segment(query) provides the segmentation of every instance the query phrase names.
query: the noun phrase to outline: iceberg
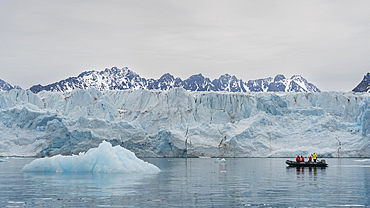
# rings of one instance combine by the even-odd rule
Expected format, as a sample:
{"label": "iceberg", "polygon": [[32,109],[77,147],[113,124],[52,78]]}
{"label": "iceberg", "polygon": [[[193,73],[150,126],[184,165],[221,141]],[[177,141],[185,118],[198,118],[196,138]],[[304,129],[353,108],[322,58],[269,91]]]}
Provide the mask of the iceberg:
{"label": "iceberg", "polygon": [[42,157],[46,156],[79,154],[97,146],[103,141],[123,147],[133,152],[139,157],[198,157],[202,156],[219,158],[230,157],[294,157],[299,154],[308,156],[314,152],[320,157],[370,157],[369,139],[370,135],[370,95],[366,93],[343,92],[299,93],[291,92],[287,93],[219,92],[189,92],[179,87],[166,91],[150,90],[99,91],[95,89],[83,90],[79,89],[64,93],[44,91],[34,94],[28,90],[13,89],[7,92],[0,92],[0,156],[33,156]]}
{"label": "iceberg", "polygon": [[134,153],[122,147],[118,146],[113,147],[109,142],[103,141],[97,148],[93,148],[84,153],[80,153],[79,155],[65,156],[59,155],[48,158],[39,158],[24,166],[22,170],[24,172],[52,172],[75,173],[81,173],[85,172],[100,173],[155,173],[160,171],[160,169],[154,165],[137,158]]}

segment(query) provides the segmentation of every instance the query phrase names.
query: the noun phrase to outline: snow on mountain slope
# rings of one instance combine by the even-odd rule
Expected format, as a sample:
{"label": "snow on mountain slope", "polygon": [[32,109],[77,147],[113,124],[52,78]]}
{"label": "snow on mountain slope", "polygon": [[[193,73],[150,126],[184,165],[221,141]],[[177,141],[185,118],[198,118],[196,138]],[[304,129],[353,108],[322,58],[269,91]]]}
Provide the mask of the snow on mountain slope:
{"label": "snow on mountain slope", "polygon": [[17,86],[13,86],[10,84],[1,79],[0,80],[0,91],[8,91],[12,89],[21,89],[21,87]]}
{"label": "snow on mountain slope", "polygon": [[320,156],[329,157],[370,157],[369,139],[370,135],[370,96],[366,93],[355,94],[334,92],[312,93],[241,93],[219,92],[189,92],[179,87],[167,91],[153,90],[100,91],[95,89],[73,91],[64,93],[43,91],[35,95],[29,91],[15,90],[0,93],[0,155],[5,156],[14,155],[25,156],[37,155],[76,154],[98,146],[104,139],[115,145],[120,145],[134,152],[140,157],[195,157],[200,156],[223,157],[294,157],[298,154],[305,155],[315,152]]}
{"label": "snow on mountain slope", "polygon": [[30,90],[34,92],[38,92],[42,90],[57,92],[68,92],[74,89],[87,89],[94,88],[102,91],[105,90],[115,90],[138,89],[142,89],[146,84],[146,80],[142,78],[134,72],[127,68],[119,69],[115,67],[102,71],[89,71],[81,73],[78,77],[71,77],[67,79],[45,86],[37,85],[33,86]]}
{"label": "snow on mountain slope", "polygon": [[115,67],[102,71],[90,71],[81,73],[78,77],[72,77],[46,86],[36,85],[30,88],[32,92],[37,93],[41,91],[66,92],[72,91],[74,89],[89,89],[94,88],[101,91],[110,90],[144,89],[153,90],[169,90],[173,88],[180,87],[190,91],[207,91],[246,92],[320,92],[320,90],[301,76],[297,75],[292,76],[290,79],[286,79],[283,75],[277,75],[274,79],[270,77],[265,79],[251,80],[246,83],[241,80],[227,74],[221,75],[219,79],[215,79],[212,81],[208,78],[200,74],[190,76],[187,80],[182,80],[179,78],[175,78],[169,73],[164,74],[159,80],[142,78],[137,74],[127,68],[119,69]]}
{"label": "snow on mountain slope", "polygon": [[311,83],[309,83],[306,79],[299,75],[294,75],[289,79],[285,78],[285,76],[280,74],[274,78],[274,79],[270,77],[268,78],[248,81],[247,86],[249,90],[246,91],[259,92],[320,92],[320,90],[315,86]]}

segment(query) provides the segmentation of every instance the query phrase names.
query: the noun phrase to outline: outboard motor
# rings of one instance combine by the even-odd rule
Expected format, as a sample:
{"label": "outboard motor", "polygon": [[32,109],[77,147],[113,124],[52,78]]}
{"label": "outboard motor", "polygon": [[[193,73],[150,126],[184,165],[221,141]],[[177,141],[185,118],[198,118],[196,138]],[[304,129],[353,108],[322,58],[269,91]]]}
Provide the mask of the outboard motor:
{"label": "outboard motor", "polygon": [[319,162],[326,163],[326,161],[324,160],[322,160]]}

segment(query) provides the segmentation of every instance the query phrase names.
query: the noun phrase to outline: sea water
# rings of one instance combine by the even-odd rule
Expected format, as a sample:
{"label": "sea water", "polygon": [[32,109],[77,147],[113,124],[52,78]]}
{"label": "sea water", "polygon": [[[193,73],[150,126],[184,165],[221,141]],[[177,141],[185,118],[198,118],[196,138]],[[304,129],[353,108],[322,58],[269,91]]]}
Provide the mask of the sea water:
{"label": "sea water", "polygon": [[154,174],[103,174],[85,173],[81,174],[49,173],[25,173],[20,171],[24,165],[31,162],[34,158],[0,158],[0,188],[0,207],[251,207],[370,207],[370,159],[362,159],[352,158],[348,159],[325,158],[330,167],[324,168],[289,168],[285,163],[286,158],[226,158],[226,162],[221,163],[215,158],[144,158],[144,160],[153,164],[160,168],[161,172]]}

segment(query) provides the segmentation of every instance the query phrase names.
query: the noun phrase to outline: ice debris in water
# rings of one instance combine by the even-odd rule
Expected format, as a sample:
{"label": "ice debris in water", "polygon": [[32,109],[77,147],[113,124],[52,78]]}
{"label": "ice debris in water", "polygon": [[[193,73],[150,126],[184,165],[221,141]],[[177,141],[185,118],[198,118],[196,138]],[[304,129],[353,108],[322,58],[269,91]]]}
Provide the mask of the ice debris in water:
{"label": "ice debris in water", "polygon": [[137,158],[134,153],[118,145],[113,147],[109,142],[103,141],[98,148],[92,148],[85,153],[81,153],[78,155],[66,156],[58,155],[48,158],[43,158],[37,159],[24,166],[22,170],[24,172],[63,172],[74,173],[81,172],[104,173],[128,173],[135,172],[140,173],[142,172],[155,173],[160,171],[160,169],[154,165]]}
{"label": "ice debris in water", "polygon": [[213,162],[215,163],[226,163],[226,159],[224,158],[218,158],[218,159]]}
{"label": "ice debris in water", "polygon": [[362,159],[360,160],[354,160],[357,162],[370,162],[370,159]]}

